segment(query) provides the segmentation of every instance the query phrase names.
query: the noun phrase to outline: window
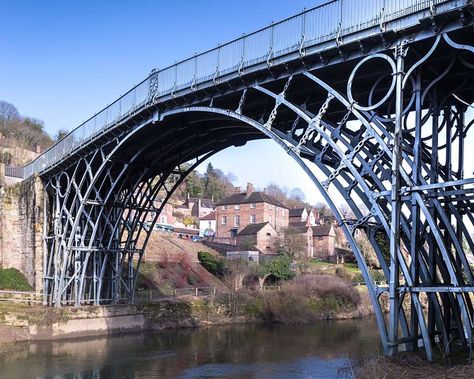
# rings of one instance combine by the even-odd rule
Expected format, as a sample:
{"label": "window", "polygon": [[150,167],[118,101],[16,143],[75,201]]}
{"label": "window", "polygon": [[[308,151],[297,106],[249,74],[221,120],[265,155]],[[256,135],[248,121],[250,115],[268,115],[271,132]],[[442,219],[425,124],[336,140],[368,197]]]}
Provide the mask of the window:
{"label": "window", "polygon": [[273,208],[273,207],[270,203],[268,209],[272,210]]}
{"label": "window", "polygon": [[270,216],[268,222],[269,220],[270,225],[272,222],[272,217]]}
{"label": "window", "polygon": [[269,233],[266,233],[267,236],[271,236],[271,233],[267,232]]}
{"label": "window", "polygon": [[256,223],[256,216],[255,214],[251,214],[250,217],[250,223]]}
{"label": "window", "polygon": [[318,238],[320,241],[324,239],[322,236],[318,236],[320,237]]}
{"label": "window", "polygon": [[210,229],[212,225],[211,221],[208,221],[208,226]]}
{"label": "window", "polygon": [[234,209],[237,210],[241,209],[240,208],[240,205],[236,204],[235,206],[234,204]]}
{"label": "window", "polygon": [[240,225],[240,216],[234,216],[234,225],[235,227],[239,227]]}
{"label": "window", "polygon": [[166,223],[166,217],[165,216],[161,216],[161,223]]}
{"label": "window", "polygon": [[256,204],[255,203],[251,203],[250,206],[251,209],[255,209],[256,208]]}
{"label": "window", "polygon": [[221,225],[226,225],[227,223],[227,216],[222,216],[221,223]]}
{"label": "window", "polygon": [[282,216],[286,215],[285,214],[285,210],[286,209],[282,208]]}
{"label": "window", "polygon": [[225,206],[224,204],[222,207],[221,205],[221,210],[226,210],[227,208],[226,204]]}

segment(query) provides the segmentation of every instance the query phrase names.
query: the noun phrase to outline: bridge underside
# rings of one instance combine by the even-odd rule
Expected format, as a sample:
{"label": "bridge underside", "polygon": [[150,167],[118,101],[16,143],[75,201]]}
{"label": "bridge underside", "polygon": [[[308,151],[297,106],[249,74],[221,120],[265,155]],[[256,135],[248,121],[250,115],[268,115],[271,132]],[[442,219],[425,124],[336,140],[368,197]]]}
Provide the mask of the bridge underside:
{"label": "bridge underside", "polygon": [[[474,315],[471,295],[474,288],[474,276],[468,259],[474,246],[471,234],[474,229],[473,206],[474,180],[471,172],[464,173],[466,152],[472,139],[469,132],[473,124],[474,78],[474,36],[471,23],[461,29],[417,39],[408,37],[393,39],[390,49],[375,42],[340,48],[334,55],[305,57],[279,66],[271,64],[265,71],[216,84],[214,88],[170,97],[157,102],[151,90],[148,106],[42,176],[47,193],[45,206],[48,211],[45,234],[45,301],[56,306],[132,302],[141,259],[152,229],[144,226],[150,216],[156,221],[162,208],[154,207],[156,197],[169,198],[188,173],[211,155],[228,147],[244,145],[248,141],[265,138],[273,140],[298,162],[324,196],[344,231],[363,274],[374,306],[385,352],[393,354],[400,346],[413,351],[422,345],[431,360],[435,344],[441,344],[447,353],[460,346],[470,351]],[[368,264],[354,237],[355,230],[362,230],[370,241],[389,286],[378,287],[370,276]],[[390,312],[388,322],[384,317],[379,296],[385,291],[390,295]],[[332,200],[339,193],[354,216],[343,215]]]}

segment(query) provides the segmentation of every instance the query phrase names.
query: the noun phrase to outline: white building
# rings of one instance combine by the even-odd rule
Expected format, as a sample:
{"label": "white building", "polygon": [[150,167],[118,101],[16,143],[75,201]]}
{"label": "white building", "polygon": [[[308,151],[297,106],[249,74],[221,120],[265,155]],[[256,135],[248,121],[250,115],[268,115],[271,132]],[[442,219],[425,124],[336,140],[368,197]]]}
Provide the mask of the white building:
{"label": "white building", "polygon": [[215,212],[211,212],[211,213],[199,219],[199,236],[202,237],[212,237],[216,235],[216,214]]}

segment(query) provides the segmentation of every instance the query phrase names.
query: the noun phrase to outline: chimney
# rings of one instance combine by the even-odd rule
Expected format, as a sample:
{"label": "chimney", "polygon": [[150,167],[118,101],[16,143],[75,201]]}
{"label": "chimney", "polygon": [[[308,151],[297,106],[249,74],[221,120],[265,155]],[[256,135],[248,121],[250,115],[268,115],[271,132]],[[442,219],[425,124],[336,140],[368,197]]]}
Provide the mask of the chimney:
{"label": "chimney", "polygon": [[235,187],[234,193],[241,193],[241,188],[239,187]]}
{"label": "chimney", "polygon": [[255,189],[254,188],[253,184],[248,182],[246,188],[246,194],[247,196],[254,192]]}
{"label": "chimney", "polygon": [[41,154],[41,146],[40,145],[36,145],[36,152],[37,154]]}
{"label": "chimney", "polygon": [[267,193],[267,188],[263,188],[263,193],[267,194],[265,193]]}

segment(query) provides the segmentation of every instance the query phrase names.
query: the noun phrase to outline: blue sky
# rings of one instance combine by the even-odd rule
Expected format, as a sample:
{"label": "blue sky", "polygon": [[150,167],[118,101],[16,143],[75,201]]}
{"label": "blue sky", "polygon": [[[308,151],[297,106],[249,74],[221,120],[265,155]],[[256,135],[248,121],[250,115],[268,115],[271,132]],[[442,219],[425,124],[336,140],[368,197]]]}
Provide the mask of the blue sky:
{"label": "blue sky", "polygon": [[[21,114],[44,120],[47,131],[53,135],[60,129],[71,130],[147,76],[151,69],[164,67],[174,62],[252,31],[321,3],[320,0],[232,0],[114,1],[35,1],[1,0],[0,5],[0,99],[16,104]],[[237,177],[237,185],[243,185],[249,181],[262,188],[272,182],[291,188],[302,187],[311,203],[321,199],[315,188],[299,167],[279,148],[269,141],[258,141],[238,149],[229,149],[213,157],[212,163],[226,172],[232,171]]]}

